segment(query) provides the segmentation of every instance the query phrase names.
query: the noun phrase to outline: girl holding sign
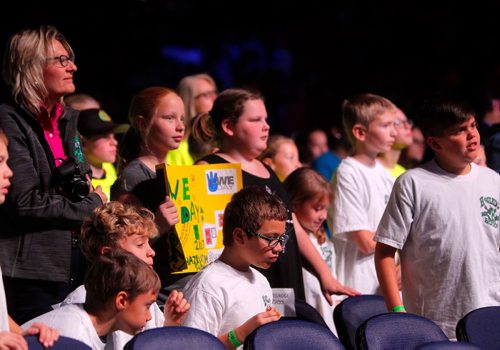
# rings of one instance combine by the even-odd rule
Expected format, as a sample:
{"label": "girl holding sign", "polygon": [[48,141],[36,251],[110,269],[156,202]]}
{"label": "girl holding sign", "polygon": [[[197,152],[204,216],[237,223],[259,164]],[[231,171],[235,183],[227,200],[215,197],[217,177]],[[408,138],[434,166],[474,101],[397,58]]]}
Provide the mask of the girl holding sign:
{"label": "girl holding sign", "polygon": [[149,87],[141,91],[133,97],[129,110],[129,120],[131,125],[122,142],[119,152],[120,156],[119,177],[111,189],[111,200],[116,200],[125,203],[143,206],[156,213],[156,220],[161,237],[155,242],[153,247],[157,254],[154,260],[154,266],[162,281],[162,286],[169,284],[183,275],[172,276],[170,272],[176,265],[185,263],[178,259],[178,239],[175,229],[175,224],[179,221],[178,210],[172,201],[158,190],[160,185],[156,178],[155,166],[164,163],[168,152],[178,148],[180,143],[184,136],[184,103],[174,90],[162,87]]}
{"label": "girl holding sign", "polygon": [[[241,163],[244,187],[252,185],[262,186],[282,199],[290,211],[291,205],[283,186],[272,169],[256,158],[266,149],[270,129],[267,120],[267,113],[263,98],[259,93],[241,89],[229,89],[222,92],[215,101],[211,111],[207,114],[200,115],[194,118],[204,118],[203,122],[194,121],[192,125],[198,125],[199,129],[193,130],[193,135],[204,142],[214,142],[219,149],[217,153],[209,155],[201,159],[197,164],[232,163]],[[357,295],[356,291],[342,285],[334,279],[327,265],[315,248],[302,227],[296,221],[292,213],[293,227],[288,228],[290,237],[286,252],[270,269],[260,270],[268,279],[272,288],[293,288],[297,299],[305,300],[302,272],[301,254],[310,263],[319,277],[325,298],[332,304],[331,294]]]}

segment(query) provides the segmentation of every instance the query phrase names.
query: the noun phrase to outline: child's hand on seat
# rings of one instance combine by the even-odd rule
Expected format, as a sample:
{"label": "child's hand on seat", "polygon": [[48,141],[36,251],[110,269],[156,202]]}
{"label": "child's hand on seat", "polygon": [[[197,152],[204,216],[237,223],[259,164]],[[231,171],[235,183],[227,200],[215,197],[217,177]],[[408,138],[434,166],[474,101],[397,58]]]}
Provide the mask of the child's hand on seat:
{"label": "child's hand on seat", "polygon": [[182,292],[178,292],[177,290],[173,290],[170,294],[165,304],[164,309],[165,322],[164,323],[165,326],[180,326],[185,319],[186,315],[190,308],[190,305],[184,297]]}
{"label": "child's hand on seat", "polygon": [[352,296],[361,295],[360,292],[352,288],[343,285],[330,274],[326,275],[327,279],[323,280],[320,275],[320,282],[322,289],[323,294],[330,305],[333,305],[333,299],[331,298],[331,294]]}
{"label": "child's hand on seat", "polygon": [[39,342],[46,348],[52,347],[59,338],[59,330],[50,327],[43,323],[39,322],[35,322],[28,328],[23,332],[22,336],[33,335],[38,335]]}
{"label": "child's hand on seat", "polygon": [[243,340],[258,327],[271,322],[278,321],[282,315],[273,307],[267,307],[265,312],[257,314],[248,320],[242,325],[236,329],[235,328],[235,333],[239,339]]}
{"label": "child's hand on seat", "polygon": [[279,318],[281,317],[281,315],[279,311],[278,312],[276,308],[272,306],[268,306],[266,309],[266,311],[274,311]]}

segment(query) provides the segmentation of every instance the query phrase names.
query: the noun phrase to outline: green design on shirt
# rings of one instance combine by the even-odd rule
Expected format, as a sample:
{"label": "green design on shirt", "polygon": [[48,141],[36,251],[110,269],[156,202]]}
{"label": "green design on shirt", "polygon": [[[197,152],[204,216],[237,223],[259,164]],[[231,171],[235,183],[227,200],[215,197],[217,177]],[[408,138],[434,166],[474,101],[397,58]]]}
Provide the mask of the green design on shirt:
{"label": "green design on shirt", "polygon": [[495,198],[491,197],[480,197],[480,202],[482,210],[481,215],[485,223],[492,226],[497,229],[500,216],[498,212],[499,210],[499,203]]}
{"label": "green design on shirt", "polygon": [[78,163],[82,163],[84,158],[83,159],[83,154],[80,139],[81,138],[77,135],[76,134],[74,141],[74,146],[75,148],[74,152],[74,156]]}

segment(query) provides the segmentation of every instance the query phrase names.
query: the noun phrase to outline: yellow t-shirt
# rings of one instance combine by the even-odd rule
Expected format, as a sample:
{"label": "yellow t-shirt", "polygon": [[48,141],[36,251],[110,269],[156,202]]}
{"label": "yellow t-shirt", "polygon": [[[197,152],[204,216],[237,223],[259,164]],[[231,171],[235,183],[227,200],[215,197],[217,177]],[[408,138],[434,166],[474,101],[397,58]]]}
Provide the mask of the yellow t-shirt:
{"label": "yellow t-shirt", "polygon": [[166,158],[167,165],[193,165],[194,161],[189,152],[188,140],[182,140],[178,148],[179,149],[169,151]]}
{"label": "yellow t-shirt", "polygon": [[100,185],[101,186],[103,191],[106,195],[108,197],[108,201],[109,201],[110,195],[110,189],[112,185],[113,185],[117,178],[117,173],[115,168],[113,164],[111,163],[106,162],[104,163],[103,164],[103,170],[105,171],[105,175],[104,178],[92,178],[92,184],[94,188]]}
{"label": "yellow t-shirt", "polygon": [[395,164],[397,165],[393,168],[392,169],[388,169],[392,176],[396,179],[402,174],[406,171],[406,168],[405,168],[399,164]]}

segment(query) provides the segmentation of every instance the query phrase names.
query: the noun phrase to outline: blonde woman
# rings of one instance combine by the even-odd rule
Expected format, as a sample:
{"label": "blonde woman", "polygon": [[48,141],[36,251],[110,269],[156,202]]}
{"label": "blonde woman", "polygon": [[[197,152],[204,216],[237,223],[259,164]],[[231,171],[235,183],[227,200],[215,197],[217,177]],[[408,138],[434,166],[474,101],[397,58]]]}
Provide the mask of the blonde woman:
{"label": "blonde woman", "polygon": [[43,26],[36,29],[24,30],[13,35],[8,42],[3,64],[3,76],[12,93],[12,100],[0,107],[0,126],[8,137],[9,165],[16,176],[12,178],[8,198],[0,210],[0,257],[10,315],[20,324],[51,309],[51,305],[58,303],[83,281],[86,266],[78,245],[78,230],[85,217],[108,200],[99,186],[94,192],[89,180],[90,168],[83,154],[77,128],[78,112],[63,105],[63,97],[75,91],[73,77],[77,70],[74,53],[69,43],[61,33],[51,26]]}
{"label": "blonde woman", "polygon": [[178,149],[168,153],[166,162],[170,165],[191,165],[198,159],[207,154],[211,153],[215,150],[210,144],[197,142],[191,135],[192,121],[195,116],[200,113],[207,113],[211,110],[214,101],[217,96],[217,87],[213,78],[207,74],[196,74],[183,77],[178,85],[177,90],[184,103],[185,109],[186,129],[185,136]]}

